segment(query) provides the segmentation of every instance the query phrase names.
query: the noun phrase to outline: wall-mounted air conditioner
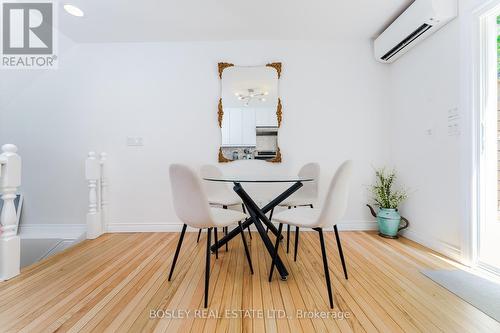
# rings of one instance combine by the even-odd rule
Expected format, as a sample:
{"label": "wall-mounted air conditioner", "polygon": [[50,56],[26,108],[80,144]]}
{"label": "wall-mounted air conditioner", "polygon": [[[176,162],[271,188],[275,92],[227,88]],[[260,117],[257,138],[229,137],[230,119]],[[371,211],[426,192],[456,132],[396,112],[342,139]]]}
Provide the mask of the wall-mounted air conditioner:
{"label": "wall-mounted air conditioner", "polygon": [[374,50],[376,59],[381,62],[386,63],[392,63],[420,42],[452,20],[458,15],[458,7],[457,0],[416,0],[374,41]]}

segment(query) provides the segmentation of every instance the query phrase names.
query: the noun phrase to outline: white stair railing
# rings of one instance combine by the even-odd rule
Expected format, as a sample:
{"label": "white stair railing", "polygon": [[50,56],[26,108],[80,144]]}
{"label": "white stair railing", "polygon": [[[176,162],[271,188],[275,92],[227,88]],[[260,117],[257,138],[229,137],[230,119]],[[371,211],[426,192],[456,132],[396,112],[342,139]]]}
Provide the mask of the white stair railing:
{"label": "white stair railing", "polygon": [[102,223],[104,230],[102,231],[106,232],[109,214],[108,211],[108,184],[109,186],[107,175],[107,167],[106,163],[107,157],[107,153],[102,152],[100,155],[100,169],[101,173],[100,182],[100,196],[101,218]]}
{"label": "white stair railing", "polygon": [[21,159],[17,152],[17,146],[10,144],[6,144],[1,147],[0,162],[0,193],[3,204],[0,214],[0,281],[8,280],[20,273],[20,238],[17,234],[17,214],[15,204],[16,195],[18,188],[21,184]]}
{"label": "white stair railing", "polygon": [[88,183],[89,193],[89,198],[87,218],[87,239],[94,239],[100,236],[106,231],[108,214],[108,186],[106,161],[107,157],[107,153],[101,153],[98,160],[96,152],[89,152],[85,165],[86,179]]}

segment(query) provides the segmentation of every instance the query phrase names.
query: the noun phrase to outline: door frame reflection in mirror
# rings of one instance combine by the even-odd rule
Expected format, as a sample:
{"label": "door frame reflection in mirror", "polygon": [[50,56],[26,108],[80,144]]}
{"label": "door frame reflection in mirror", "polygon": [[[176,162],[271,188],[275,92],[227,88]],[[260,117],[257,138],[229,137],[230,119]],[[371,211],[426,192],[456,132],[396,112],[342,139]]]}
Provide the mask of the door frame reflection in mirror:
{"label": "door frame reflection in mirror", "polygon": [[[230,67],[235,67],[234,64],[226,62],[218,62],[218,70],[220,85],[220,96],[218,104],[218,115],[217,113],[219,127],[222,131],[222,126],[224,114],[222,98],[222,79],[224,70]],[[279,88],[279,81],[281,77],[282,66],[282,62],[272,62],[265,65],[260,66],[235,66],[237,67],[267,67],[274,68],[277,72],[278,86]],[[277,118],[278,130],[281,126],[283,116],[282,103],[278,88],[278,97],[276,115]],[[266,160],[267,162],[276,163],[282,163],[282,155],[280,150],[279,143],[278,144],[275,158]],[[219,163],[223,163],[235,161],[225,157],[222,150],[222,146],[220,146],[218,154],[218,159]]]}

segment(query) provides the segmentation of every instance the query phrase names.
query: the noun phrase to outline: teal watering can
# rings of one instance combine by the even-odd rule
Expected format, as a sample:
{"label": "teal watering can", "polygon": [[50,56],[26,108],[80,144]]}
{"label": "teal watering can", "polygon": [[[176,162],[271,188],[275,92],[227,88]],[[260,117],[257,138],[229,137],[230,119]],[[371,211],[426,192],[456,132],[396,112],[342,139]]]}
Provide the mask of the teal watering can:
{"label": "teal watering can", "polygon": [[398,237],[398,232],[409,227],[409,221],[405,218],[400,215],[397,209],[386,209],[382,208],[376,213],[373,207],[367,204],[368,209],[369,208],[372,215],[377,218],[377,222],[379,229],[379,235],[386,238],[397,239]]}

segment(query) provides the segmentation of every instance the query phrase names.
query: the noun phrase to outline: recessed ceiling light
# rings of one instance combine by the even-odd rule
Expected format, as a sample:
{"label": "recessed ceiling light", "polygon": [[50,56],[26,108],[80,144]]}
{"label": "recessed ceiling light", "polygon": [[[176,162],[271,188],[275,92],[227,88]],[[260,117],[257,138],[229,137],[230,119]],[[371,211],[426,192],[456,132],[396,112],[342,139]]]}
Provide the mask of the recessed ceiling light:
{"label": "recessed ceiling light", "polygon": [[67,13],[71,14],[71,15],[79,17],[83,17],[84,15],[83,11],[79,8],[73,5],[69,4],[65,4],[63,7]]}

